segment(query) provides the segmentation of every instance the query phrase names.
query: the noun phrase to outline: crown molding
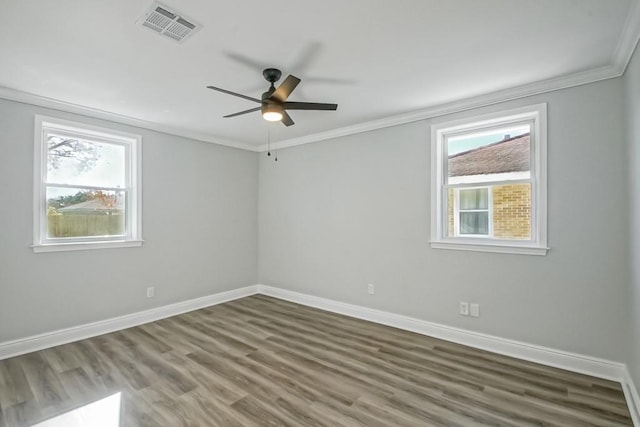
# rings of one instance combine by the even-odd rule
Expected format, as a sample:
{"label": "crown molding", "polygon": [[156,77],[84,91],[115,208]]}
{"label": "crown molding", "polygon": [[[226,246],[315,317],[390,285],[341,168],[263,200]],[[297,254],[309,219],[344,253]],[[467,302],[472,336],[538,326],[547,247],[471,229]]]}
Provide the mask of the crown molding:
{"label": "crown molding", "polygon": [[[381,119],[296,138],[288,139],[271,143],[271,149],[281,149],[355,134],[442,116],[540,94],[622,76],[624,70],[612,65],[602,67],[571,74],[476,96],[430,107],[420,110],[396,115]],[[260,146],[258,151],[263,152],[267,150],[267,144]]]}
{"label": "crown molding", "polygon": [[[640,0],[632,0],[629,12],[621,33],[619,41],[608,65],[593,69],[570,74],[462,99],[380,119],[295,138],[287,139],[271,143],[271,149],[281,149],[366,132],[446,115],[558,90],[582,85],[622,76],[626,69],[640,38]],[[201,141],[256,152],[267,152],[268,144],[254,145],[244,142],[221,139],[208,134],[164,125],[106,111],[49,98],[0,86],[0,98],[82,115]]]}
{"label": "crown molding", "polygon": [[629,12],[622,30],[621,36],[613,56],[613,66],[617,68],[621,75],[624,73],[632,57],[639,40],[640,40],[640,0],[632,0]]}
{"label": "crown molding", "polygon": [[[632,0],[628,14],[610,64],[598,68],[574,73],[463,99],[443,104],[435,105],[421,110],[392,116],[382,119],[365,122],[324,132],[279,141],[271,144],[271,149],[287,148],[384,128],[432,118],[478,108],[512,100],[610,79],[622,76],[626,70],[640,38],[640,0]],[[257,151],[263,152],[269,148],[265,143]]]}
{"label": "crown molding", "polygon": [[258,151],[258,147],[249,144],[218,138],[208,134],[172,127],[127,116],[102,110],[62,101],[6,87],[0,86],[0,98],[56,110],[127,125],[200,141],[235,148],[251,151]]}
{"label": "crown molding", "polygon": [[[619,65],[610,65],[594,69],[571,74],[463,99],[385,118],[295,138],[287,139],[271,143],[271,149],[282,149],[361,133],[428,119],[491,105],[548,92],[582,85],[621,76],[625,70]],[[225,140],[206,134],[168,126],[59,100],[0,86],[0,98],[119,123],[210,143],[256,152],[265,152],[269,149],[267,144],[257,146],[236,141]],[[623,61],[625,69],[633,51],[634,46],[629,41],[619,44],[616,57]],[[623,45],[632,51],[622,53]],[[636,22],[640,23],[640,19],[630,19],[626,22]],[[631,36],[625,40],[633,40]],[[640,24],[637,31],[640,33]]]}

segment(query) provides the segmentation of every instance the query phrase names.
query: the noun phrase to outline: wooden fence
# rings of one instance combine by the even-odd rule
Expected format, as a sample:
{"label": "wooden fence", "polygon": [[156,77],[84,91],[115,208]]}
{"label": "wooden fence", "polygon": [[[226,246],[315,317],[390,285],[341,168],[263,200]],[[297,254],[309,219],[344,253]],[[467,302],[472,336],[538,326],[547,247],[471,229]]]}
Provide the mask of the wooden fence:
{"label": "wooden fence", "polygon": [[121,235],[125,233],[125,215],[65,215],[54,215],[48,216],[48,236],[52,238],[65,237],[97,236],[114,235]]}

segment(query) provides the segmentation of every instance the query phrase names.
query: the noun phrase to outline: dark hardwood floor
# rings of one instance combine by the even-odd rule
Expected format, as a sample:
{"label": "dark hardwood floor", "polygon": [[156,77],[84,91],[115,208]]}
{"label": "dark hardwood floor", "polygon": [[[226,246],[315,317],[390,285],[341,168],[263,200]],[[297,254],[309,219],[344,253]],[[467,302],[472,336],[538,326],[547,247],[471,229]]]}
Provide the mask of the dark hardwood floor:
{"label": "dark hardwood floor", "polygon": [[[84,412],[102,406],[101,420],[120,416],[120,426],[337,426],[632,426],[621,386],[617,383],[559,370],[263,296],[254,296],[90,339],[0,361],[0,426],[31,426],[44,421],[43,426],[97,426]],[[60,420],[55,416],[78,408],[66,417],[77,416]]]}

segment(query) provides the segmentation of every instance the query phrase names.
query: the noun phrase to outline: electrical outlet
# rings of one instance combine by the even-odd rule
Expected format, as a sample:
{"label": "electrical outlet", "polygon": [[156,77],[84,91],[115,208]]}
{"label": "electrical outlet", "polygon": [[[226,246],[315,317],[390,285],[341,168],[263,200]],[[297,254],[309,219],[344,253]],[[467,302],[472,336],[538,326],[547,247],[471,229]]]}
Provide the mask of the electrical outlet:
{"label": "electrical outlet", "polygon": [[146,293],[147,298],[151,298],[154,297],[155,293],[155,287],[148,287]]}
{"label": "electrical outlet", "polygon": [[480,305],[476,303],[472,303],[471,305],[470,303],[470,316],[473,317],[480,317]]}
{"label": "electrical outlet", "polygon": [[469,303],[467,302],[460,302],[459,305],[459,313],[464,316],[469,316]]}
{"label": "electrical outlet", "polygon": [[374,284],[368,284],[368,294],[372,295],[375,294],[375,289]]}

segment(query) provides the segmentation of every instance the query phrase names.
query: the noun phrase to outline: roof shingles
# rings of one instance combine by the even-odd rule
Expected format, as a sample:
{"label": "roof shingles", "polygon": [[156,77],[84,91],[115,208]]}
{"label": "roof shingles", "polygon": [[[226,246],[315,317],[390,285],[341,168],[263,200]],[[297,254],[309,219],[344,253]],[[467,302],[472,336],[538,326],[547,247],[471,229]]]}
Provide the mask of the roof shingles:
{"label": "roof shingles", "polygon": [[515,172],[530,171],[530,133],[506,139],[494,143],[449,156],[448,163],[449,177],[480,175]]}

